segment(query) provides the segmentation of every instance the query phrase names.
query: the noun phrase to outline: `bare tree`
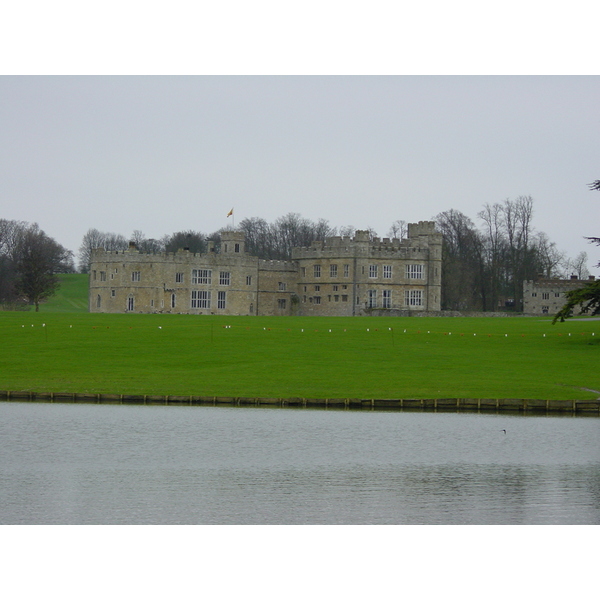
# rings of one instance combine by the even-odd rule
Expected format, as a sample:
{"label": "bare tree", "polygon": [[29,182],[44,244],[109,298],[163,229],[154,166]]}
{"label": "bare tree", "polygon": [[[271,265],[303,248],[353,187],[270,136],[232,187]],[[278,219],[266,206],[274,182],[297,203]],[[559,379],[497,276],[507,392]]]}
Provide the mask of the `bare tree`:
{"label": "bare tree", "polygon": [[577,275],[578,279],[585,279],[589,277],[589,272],[587,268],[588,256],[586,252],[582,250],[575,258],[568,261],[568,266],[573,275]]}
{"label": "bare tree", "polygon": [[406,239],[408,231],[408,226],[405,220],[395,220],[392,224],[387,234],[389,238]]}
{"label": "bare tree", "polygon": [[121,251],[127,249],[128,243],[125,237],[119,234],[102,232],[92,227],[83,237],[81,246],[80,246],[78,255],[79,261],[79,271],[86,274],[89,270],[90,259],[92,251],[99,248],[103,248],[108,251]]}
{"label": "bare tree", "polygon": [[205,252],[207,247],[206,240],[206,234],[198,231],[189,230],[185,231],[180,231],[164,237],[162,238],[161,243],[167,252],[176,252],[180,249],[187,249],[193,253],[201,253]]}

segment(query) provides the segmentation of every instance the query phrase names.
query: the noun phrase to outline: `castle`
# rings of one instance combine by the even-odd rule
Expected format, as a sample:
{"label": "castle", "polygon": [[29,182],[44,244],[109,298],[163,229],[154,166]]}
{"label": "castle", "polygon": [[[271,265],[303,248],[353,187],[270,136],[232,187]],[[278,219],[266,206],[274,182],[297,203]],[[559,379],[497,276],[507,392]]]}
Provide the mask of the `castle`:
{"label": "castle", "polygon": [[[541,277],[537,280],[527,280],[523,282],[523,312],[526,314],[539,314],[554,315],[560,310],[567,300],[566,293],[573,290],[581,288],[588,282],[596,280],[594,276],[589,276],[588,280],[580,279],[574,274],[570,279],[559,279],[545,278]],[[573,310],[573,314],[577,315],[581,313],[581,307],[577,306]]]}
{"label": "castle", "polygon": [[434,222],[423,221],[408,225],[407,239],[370,238],[367,231],[357,231],[353,237],[331,237],[306,247],[292,249],[292,261],[270,261],[249,255],[245,250],[245,238],[243,232],[229,231],[222,233],[220,251],[215,251],[214,243],[210,242],[206,253],[196,254],[184,249],[174,253],[141,254],[132,243],[126,251],[94,250],[90,259],[89,312],[118,313],[124,312],[241,315],[357,316],[388,309],[398,314],[409,314],[415,311],[439,311],[441,299],[441,269],[442,235],[436,231]]}

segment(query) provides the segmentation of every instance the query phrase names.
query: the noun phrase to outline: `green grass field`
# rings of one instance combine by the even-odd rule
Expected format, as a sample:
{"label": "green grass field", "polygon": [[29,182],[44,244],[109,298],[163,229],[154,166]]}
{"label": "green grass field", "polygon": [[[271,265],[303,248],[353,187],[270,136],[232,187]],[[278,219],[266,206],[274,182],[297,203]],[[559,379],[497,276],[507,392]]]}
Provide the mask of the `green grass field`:
{"label": "green grass field", "polygon": [[477,398],[585,399],[599,396],[584,389],[600,390],[598,359],[600,355],[600,321],[572,320],[552,326],[549,318],[373,318],[232,317],[177,315],[107,315],[47,310],[49,303],[36,312],[0,312],[0,390],[56,392],[327,398]]}

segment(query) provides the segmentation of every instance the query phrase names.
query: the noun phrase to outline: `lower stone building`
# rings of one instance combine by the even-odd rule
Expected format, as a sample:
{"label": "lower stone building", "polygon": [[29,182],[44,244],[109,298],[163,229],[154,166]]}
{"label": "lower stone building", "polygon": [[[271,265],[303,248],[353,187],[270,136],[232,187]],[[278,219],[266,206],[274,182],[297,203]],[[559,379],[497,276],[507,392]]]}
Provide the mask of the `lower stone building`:
{"label": "lower stone building", "polygon": [[[581,288],[586,282],[595,280],[595,276],[590,276],[588,280],[583,280],[574,275],[569,279],[555,279],[541,278],[537,280],[528,280],[523,282],[523,312],[526,314],[540,314],[553,315],[557,313],[566,302],[566,293],[575,289]],[[575,307],[572,314],[581,314],[580,307]]]}
{"label": "lower stone building", "polygon": [[90,271],[89,300],[91,312],[121,313],[125,312],[242,315],[290,315],[355,316],[369,314],[372,310],[439,311],[441,298],[441,257],[442,235],[436,231],[434,222],[421,222],[409,225],[407,239],[370,239],[367,231],[357,231],[354,237],[332,237],[323,242],[315,242],[308,248],[294,248],[291,261],[272,261],[260,259],[246,253],[244,233],[232,231],[222,233],[220,252],[210,242],[207,253],[196,254],[183,249],[175,253],[147,254],[139,252],[132,243],[126,251],[107,251],[99,249],[92,252]]}

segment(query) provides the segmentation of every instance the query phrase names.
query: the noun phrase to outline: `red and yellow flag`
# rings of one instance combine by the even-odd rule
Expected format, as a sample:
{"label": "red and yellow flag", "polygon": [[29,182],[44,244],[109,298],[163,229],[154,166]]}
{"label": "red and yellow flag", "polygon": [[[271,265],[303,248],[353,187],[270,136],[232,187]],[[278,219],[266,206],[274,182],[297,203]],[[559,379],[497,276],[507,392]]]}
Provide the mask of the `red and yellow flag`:
{"label": "red and yellow flag", "polygon": [[233,215],[233,207],[228,213],[226,216],[228,217]]}

